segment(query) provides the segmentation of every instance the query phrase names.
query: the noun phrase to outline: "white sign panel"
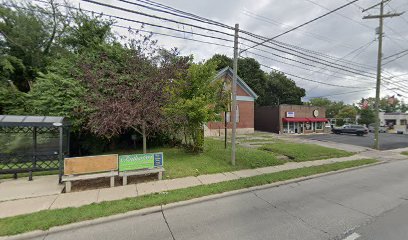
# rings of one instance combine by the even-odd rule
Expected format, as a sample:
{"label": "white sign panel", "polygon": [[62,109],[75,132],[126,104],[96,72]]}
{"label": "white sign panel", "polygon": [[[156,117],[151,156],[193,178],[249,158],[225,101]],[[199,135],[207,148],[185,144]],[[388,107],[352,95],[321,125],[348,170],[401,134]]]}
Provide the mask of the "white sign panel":
{"label": "white sign panel", "polygon": [[289,118],[294,118],[295,116],[295,112],[286,112],[286,117]]}

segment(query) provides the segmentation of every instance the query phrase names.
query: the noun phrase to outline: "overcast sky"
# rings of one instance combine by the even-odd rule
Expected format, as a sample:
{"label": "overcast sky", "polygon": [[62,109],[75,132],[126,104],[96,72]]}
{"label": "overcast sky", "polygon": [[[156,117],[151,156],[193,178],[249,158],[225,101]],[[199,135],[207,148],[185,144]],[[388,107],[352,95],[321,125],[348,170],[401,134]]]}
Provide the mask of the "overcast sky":
{"label": "overcast sky", "polygon": [[[161,3],[233,26],[236,22],[240,24],[240,28],[267,37],[271,37],[325,13],[346,3],[349,0],[215,0],[154,0]],[[378,42],[374,31],[378,25],[378,19],[362,20],[363,16],[369,14],[379,14],[379,7],[362,14],[362,8],[366,8],[379,2],[379,0],[360,0],[358,2],[295,31],[278,38],[277,40],[338,58],[344,58],[366,66],[363,68],[347,65],[351,68],[357,68],[369,75],[375,76],[376,71]],[[260,47],[265,50],[293,59],[317,66],[313,67],[293,62],[256,50],[250,51],[273,59],[266,59],[247,52],[242,54],[243,57],[253,57],[263,64],[280,70],[306,78],[338,85],[345,85],[353,88],[334,87],[306,81],[295,77],[290,77],[300,86],[306,89],[306,101],[309,97],[326,96],[334,100],[342,100],[349,103],[357,101],[364,97],[375,96],[375,91],[369,89],[375,87],[375,79],[362,77],[354,74],[326,67],[283,53]],[[145,26],[144,29],[191,39],[204,40],[231,46],[233,43],[198,36],[193,33],[199,33],[233,39],[232,37],[213,33],[160,20],[155,20],[127,12],[113,9],[77,0],[70,0],[74,5],[78,6],[79,1],[82,8],[99,12],[162,25],[191,32],[192,34],[175,32],[163,29]],[[389,18],[385,20],[385,33],[383,53],[386,57],[404,50],[408,49],[408,12],[401,17]],[[216,53],[222,53],[232,57],[233,53],[231,48],[217,46],[180,39],[155,35],[154,38],[159,39],[159,44],[168,48],[175,47],[179,48],[184,55],[192,54],[197,61],[207,59]],[[408,55],[384,66],[385,74],[399,75],[407,75],[389,80],[408,86],[408,69]],[[231,31],[157,12],[115,0],[100,0],[100,2],[161,16],[232,33]],[[387,13],[395,10],[399,12],[408,11],[408,0],[393,0],[384,8]],[[128,26],[139,29],[142,25],[122,20],[117,20],[118,25]],[[387,88],[398,88],[397,92],[408,96],[408,87],[404,90],[401,85],[393,86],[388,84]],[[382,87],[382,96],[397,94]],[[127,34],[126,30],[114,27],[121,34]],[[341,95],[334,94],[363,90],[364,91]],[[283,63],[287,63],[315,71],[301,69]],[[240,41],[241,44],[253,45],[252,43]],[[271,71],[265,67],[264,71]],[[241,49],[245,47],[240,45]]]}

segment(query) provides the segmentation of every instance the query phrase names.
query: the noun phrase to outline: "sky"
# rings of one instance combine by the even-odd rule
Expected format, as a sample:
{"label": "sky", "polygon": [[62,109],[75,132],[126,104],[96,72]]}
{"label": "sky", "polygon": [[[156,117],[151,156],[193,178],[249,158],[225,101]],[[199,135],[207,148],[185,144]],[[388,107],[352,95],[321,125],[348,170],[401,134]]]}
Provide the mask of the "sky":
{"label": "sky", "polygon": [[[299,86],[306,90],[306,101],[311,98],[323,96],[333,100],[349,103],[358,102],[362,97],[375,97],[375,82],[378,47],[378,42],[376,32],[379,23],[378,19],[362,20],[364,15],[379,15],[379,8],[375,8],[362,14],[362,9],[367,8],[379,2],[379,0],[361,0],[336,12],[276,39],[281,42],[328,55],[333,58],[353,61],[359,65],[352,65],[336,60],[326,59],[341,65],[351,71],[356,71],[372,77],[367,77],[337,69],[323,66],[310,61],[292,55],[261,47],[242,53],[240,57],[252,57],[256,59],[262,64],[293,75],[289,76]],[[347,3],[352,0],[200,0],[153,0],[160,3],[232,26],[238,22],[240,29],[266,37],[272,37]],[[196,61],[206,60],[217,52],[233,58],[233,43],[220,40],[206,38],[196,35],[199,33],[233,40],[233,36],[228,36],[163,20],[159,20],[112,8],[78,0],[68,0],[76,7],[79,3],[81,8],[121,17],[160,25],[186,31],[187,33],[176,32],[160,28],[144,25],[143,30],[168,34],[179,37],[179,39],[155,34],[153,36],[161,46],[168,48],[177,47],[183,55],[193,55]],[[383,58],[408,49],[408,1],[404,0],[392,0],[385,6],[385,12],[400,12],[407,11],[402,17],[386,18],[384,30],[385,34],[383,41]],[[381,96],[401,94],[408,97],[408,55],[383,66],[383,70],[387,83],[381,87]],[[99,2],[131,10],[142,12],[233,34],[232,30],[222,28],[154,11],[119,0],[99,0]],[[141,29],[141,24],[123,20],[116,19],[116,24],[137,29]],[[187,39],[206,41],[226,45],[227,47],[206,44],[192,41]],[[240,50],[253,43],[240,39]],[[123,35],[129,35],[126,29],[114,27],[115,31]],[[330,86],[301,79],[303,78],[341,86]],[[272,52],[286,58],[277,57],[264,51]],[[270,68],[262,67],[265,71],[270,72]],[[126,0],[130,2],[140,2],[136,0]],[[289,59],[308,64],[300,64]]]}

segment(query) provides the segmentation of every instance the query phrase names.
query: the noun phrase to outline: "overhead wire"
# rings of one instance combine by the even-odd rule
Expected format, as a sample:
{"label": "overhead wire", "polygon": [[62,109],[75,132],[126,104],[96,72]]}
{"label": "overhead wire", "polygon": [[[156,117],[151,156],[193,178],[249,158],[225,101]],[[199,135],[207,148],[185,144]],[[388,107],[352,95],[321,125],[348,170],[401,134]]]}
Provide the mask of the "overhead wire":
{"label": "overhead wire", "polygon": [[250,47],[246,49],[240,51],[240,53],[242,53],[246,51],[262,44],[268,42],[286,34],[296,30],[309,24],[327,16],[350,5],[355,2],[360,1],[358,0],[354,0],[351,2],[347,2],[349,3],[340,6],[324,14],[310,20],[295,27],[285,31],[284,32],[274,36],[274,37],[268,39],[263,42]]}

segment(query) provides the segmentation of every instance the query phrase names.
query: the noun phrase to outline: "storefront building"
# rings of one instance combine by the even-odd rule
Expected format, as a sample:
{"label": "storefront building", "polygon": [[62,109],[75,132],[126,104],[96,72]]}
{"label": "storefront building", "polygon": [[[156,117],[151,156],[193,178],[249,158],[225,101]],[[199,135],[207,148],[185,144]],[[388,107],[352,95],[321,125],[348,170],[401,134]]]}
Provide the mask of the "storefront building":
{"label": "storefront building", "polygon": [[255,109],[255,130],[271,132],[282,134],[299,134],[318,133],[322,133],[330,131],[330,128],[328,124],[329,120],[325,117],[326,113],[326,109],[323,107],[318,107],[302,105],[282,105],[278,106],[269,106],[259,107]]}

